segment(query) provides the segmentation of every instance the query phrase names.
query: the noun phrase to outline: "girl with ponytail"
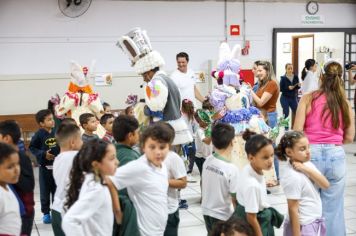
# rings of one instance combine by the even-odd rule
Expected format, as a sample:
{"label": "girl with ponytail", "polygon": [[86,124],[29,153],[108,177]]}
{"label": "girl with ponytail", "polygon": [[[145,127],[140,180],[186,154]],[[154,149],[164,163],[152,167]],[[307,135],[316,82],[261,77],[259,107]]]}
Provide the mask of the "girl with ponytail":
{"label": "girl with ponytail", "polygon": [[[355,134],[354,116],[350,104],[347,99],[345,94],[342,77],[343,69],[339,62],[332,61],[325,63],[323,73],[321,77],[321,84],[319,89],[311,93],[303,95],[297,109],[296,119],[293,130],[304,131],[309,140],[311,148],[311,161],[328,180],[330,183],[330,188],[320,191],[323,208],[323,216],[326,220],[327,235],[346,235],[344,215],[344,198],[346,167],[345,152],[342,145],[353,142]],[[338,224],[333,223],[336,217],[338,220]]]}
{"label": "girl with ponytail", "polygon": [[98,139],[87,141],[74,159],[72,168],[70,174],[70,182],[67,194],[67,199],[64,205],[67,209],[62,222],[62,228],[66,235],[112,235],[113,223],[113,208],[119,212],[118,203],[118,197],[117,192],[113,185],[105,176],[114,174],[116,170],[118,163],[116,156],[116,150],[114,146]]}
{"label": "girl with ponytail", "polygon": [[317,90],[319,87],[318,80],[315,73],[317,69],[317,64],[315,60],[313,59],[307,59],[305,62],[305,66],[302,71],[301,74],[302,84],[301,88],[302,94]]}
{"label": "girl with ponytail", "polygon": [[284,236],[291,236],[295,235],[306,236],[326,236],[325,221],[322,217],[322,205],[319,193],[319,188],[325,189],[329,187],[329,182],[320,172],[310,160],[309,142],[302,132],[298,131],[290,131],[285,133],[281,139],[279,144],[276,149],[276,154],[281,161],[286,161],[287,163],[281,172],[280,182],[287,199],[288,207],[288,211],[287,218],[284,223]]}
{"label": "girl with ponytail", "polygon": [[255,236],[261,236],[274,235],[274,227],[278,228],[282,225],[284,217],[276,210],[270,206],[267,197],[267,193],[266,184],[263,172],[269,170],[273,167],[274,151],[272,140],[269,139],[262,135],[252,132],[247,129],[243,135],[243,139],[246,140],[245,149],[250,163],[244,167],[239,177],[239,182],[241,183],[237,189],[236,195],[236,199],[238,199],[238,203],[232,216],[234,216],[247,222],[253,229]]}

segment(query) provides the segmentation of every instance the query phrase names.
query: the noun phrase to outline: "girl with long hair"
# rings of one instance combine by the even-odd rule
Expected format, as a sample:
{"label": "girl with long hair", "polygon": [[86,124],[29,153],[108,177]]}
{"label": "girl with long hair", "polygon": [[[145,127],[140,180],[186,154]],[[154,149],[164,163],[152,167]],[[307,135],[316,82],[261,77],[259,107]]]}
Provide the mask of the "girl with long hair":
{"label": "girl with long hair", "polygon": [[70,181],[69,188],[67,192],[67,199],[64,205],[67,210],[63,218],[62,227],[66,235],[112,235],[113,225],[114,220],[113,207],[116,209],[117,205],[113,204],[112,199],[118,199],[117,195],[112,198],[110,194],[117,193],[111,181],[104,181],[106,175],[114,175],[118,164],[116,156],[116,151],[115,146],[98,139],[87,141],[74,159],[72,168],[70,174]]}
{"label": "girl with long hair", "polygon": [[[183,99],[182,104],[181,110],[183,119],[184,119],[187,124],[191,134],[194,138],[194,134],[197,124],[194,118],[194,105],[192,101],[188,99]],[[196,151],[194,140],[192,142],[187,144],[183,145],[183,149],[188,159],[189,164],[188,165],[188,169],[187,173],[189,174],[192,172],[194,164]]]}
{"label": "girl with long hair", "polygon": [[310,156],[309,141],[301,131],[288,131],[283,136],[275,151],[276,154],[281,161],[286,161],[286,165],[281,172],[281,185],[286,196],[288,205],[288,211],[287,218],[284,223],[284,236],[291,236],[295,235],[306,236],[326,236],[325,220],[322,217],[322,205],[319,192],[319,188],[326,189],[329,187],[329,183],[325,177],[320,172],[310,160]]}
{"label": "girl with long hair", "polygon": [[[327,235],[346,235],[344,215],[344,196],[346,167],[345,152],[342,145],[353,141],[355,134],[354,116],[351,106],[346,97],[342,78],[343,68],[339,63],[332,61],[324,64],[324,71],[321,77],[321,84],[319,89],[311,93],[304,94],[298,106],[295,123],[293,129],[299,131],[304,131],[311,145],[311,161],[327,179],[331,185],[328,189],[320,191],[323,210],[323,216],[326,220]],[[336,225],[334,219],[339,219]]]}
{"label": "girl with long hair", "polygon": [[307,59],[305,62],[305,66],[302,71],[301,74],[302,83],[301,88],[302,94],[303,94],[317,90],[319,86],[318,81],[318,80],[316,77],[317,64],[315,60],[313,59]]}

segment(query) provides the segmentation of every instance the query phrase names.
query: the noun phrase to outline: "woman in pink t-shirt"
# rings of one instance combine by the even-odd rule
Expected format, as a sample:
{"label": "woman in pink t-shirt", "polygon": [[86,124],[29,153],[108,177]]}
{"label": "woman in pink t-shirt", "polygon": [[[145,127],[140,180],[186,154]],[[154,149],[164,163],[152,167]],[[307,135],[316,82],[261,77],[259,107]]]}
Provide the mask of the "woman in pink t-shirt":
{"label": "woman in pink t-shirt", "polygon": [[[353,141],[355,134],[354,115],[351,106],[346,97],[343,84],[342,76],[343,68],[339,63],[333,61],[325,64],[324,69],[321,79],[321,84],[319,89],[313,92],[303,95],[297,109],[296,118],[294,126],[294,130],[301,131],[303,130],[308,138],[311,145],[311,161],[328,180],[331,186],[325,190],[320,190],[323,210],[323,216],[326,221],[327,236],[338,235],[346,235],[344,216],[344,197],[346,166],[345,153],[342,145]],[[337,224],[333,221],[337,218]]]}

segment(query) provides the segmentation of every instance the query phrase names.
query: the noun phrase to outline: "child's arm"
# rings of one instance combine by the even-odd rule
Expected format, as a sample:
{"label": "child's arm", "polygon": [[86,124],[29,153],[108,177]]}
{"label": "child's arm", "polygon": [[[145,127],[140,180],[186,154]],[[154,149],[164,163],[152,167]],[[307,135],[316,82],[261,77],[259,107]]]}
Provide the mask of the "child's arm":
{"label": "child's arm", "polygon": [[39,137],[38,133],[36,133],[32,138],[29,147],[29,149],[34,156],[35,156],[37,160],[40,165],[44,165],[46,161],[45,162],[47,154],[51,155],[44,150],[41,150],[42,143],[41,145],[41,140]]}
{"label": "child's arm", "polygon": [[169,187],[178,189],[182,189],[186,187],[187,185],[187,177],[181,177],[183,178],[175,179],[169,179]]}
{"label": "child's arm", "polygon": [[328,181],[325,177],[325,176],[316,171],[311,168],[300,162],[293,162],[293,167],[298,171],[302,172],[308,176],[313,182],[321,188],[323,189],[327,189],[329,186],[330,185]]}
{"label": "child's arm", "polygon": [[105,177],[105,183],[106,183],[109,189],[112,201],[114,215],[116,220],[117,225],[122,223],[123,214],[121,210],[120,202],[118,193],[110,178]]}
{"label": "child's arm", "polygon": [[257,219],[257,214],[255,213],[248,213],[246,212],[247,221],[252,227],[254,231],[255,235],[256,236],[263,236],[261,228],[259,223]]}
{"label": "child's arm", "polygon": [[209,137],[207,137],[202,140],[205,144],[210,145],[211,143],[211,138]]}
{"label": "child's arm", "polygon": [[288,205],[288,210],[289,214],[290,222],[292,226],[292,235],[295,236],[300,236],[300,231],[299,212],[299,201],[297,200],[291,199],[287,199]]}

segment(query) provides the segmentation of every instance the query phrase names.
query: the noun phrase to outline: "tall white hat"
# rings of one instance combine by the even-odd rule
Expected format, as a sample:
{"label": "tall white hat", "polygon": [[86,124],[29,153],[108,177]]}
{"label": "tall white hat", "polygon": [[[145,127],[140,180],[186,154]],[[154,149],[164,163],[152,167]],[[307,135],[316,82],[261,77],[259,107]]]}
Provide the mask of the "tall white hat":
{"label": "tall white hat", "polygon": [[149,39],[145,30],[141,30],[138,26],[129,32],[125,35],[120,38],[117,44],[117,46],[121,48],[131,61],[133,66],[138,74],[142,74],[153,69],[157,67],[162,67],[165,63],[162,57],[158,52],[153,50]]}

